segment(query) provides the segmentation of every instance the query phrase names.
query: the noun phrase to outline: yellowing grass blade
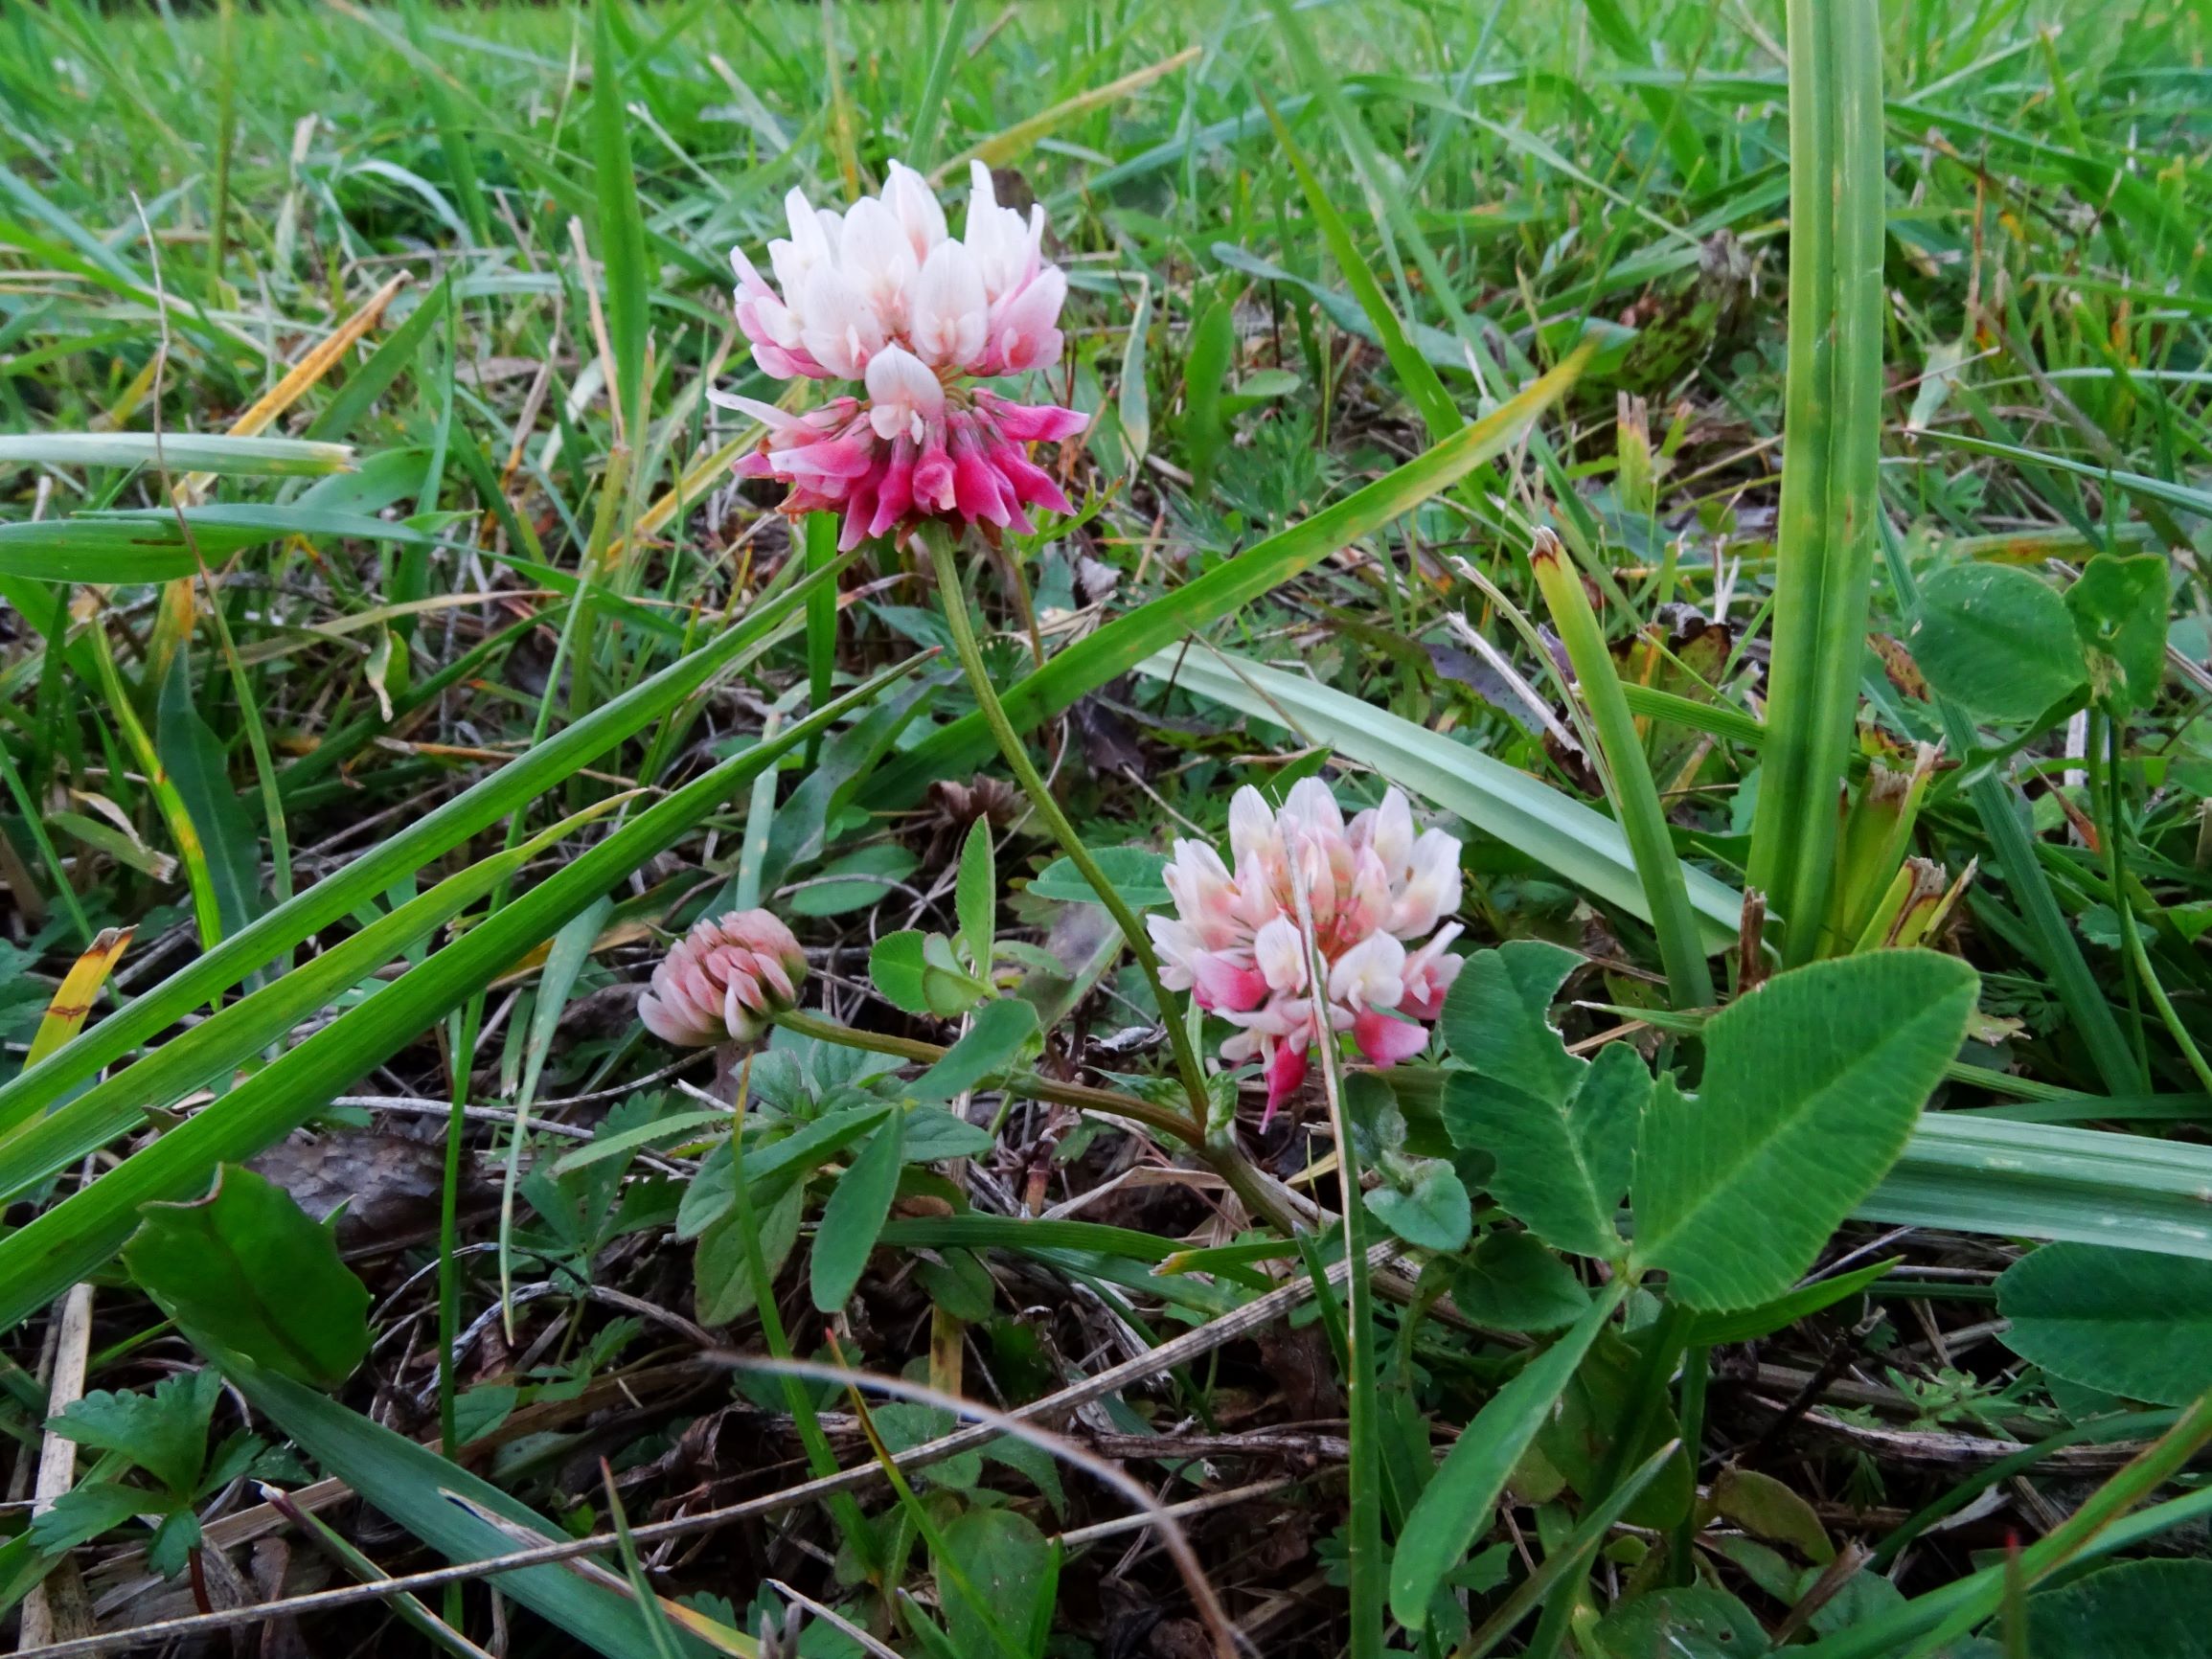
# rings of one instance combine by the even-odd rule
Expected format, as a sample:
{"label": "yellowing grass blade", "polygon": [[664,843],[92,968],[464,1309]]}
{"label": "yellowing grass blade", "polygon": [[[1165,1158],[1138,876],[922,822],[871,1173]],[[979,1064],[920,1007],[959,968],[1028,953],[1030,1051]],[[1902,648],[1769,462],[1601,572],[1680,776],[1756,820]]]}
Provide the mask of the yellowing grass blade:
{"label": "yellowing grass blade", "polygon": [[[228,429],[228,436],[243,438],[261,434],[344,358],[345,353],[380,321],[384,311],[409,279],[405,273],[391,278],[362,307],[307,352],[270,390],[253,403]],[[214,481],[215,473],[202,471],[190,474],[175,487],[174,497],[180,505],[192,503]]]}
{"label": "yellowing grass blade", "polygon": [[933,183],[965,171],[969,161],[980,160],[989,166],[1000,166],[1024,154],[1038,140],[1076,118],[1124,98],[1197,58],[1203,48],[1196,45],[1105,84],[1090,89],[1012,125],[938,167],[930,175]]}
{"label": "yellowing grass blade", "polygon": [[84,1025],[96,998],[133,937],[133,927],[103,929],[66,973],[38,1026],[26,1059],[26,1068],[34,1065],[74,1037]]}

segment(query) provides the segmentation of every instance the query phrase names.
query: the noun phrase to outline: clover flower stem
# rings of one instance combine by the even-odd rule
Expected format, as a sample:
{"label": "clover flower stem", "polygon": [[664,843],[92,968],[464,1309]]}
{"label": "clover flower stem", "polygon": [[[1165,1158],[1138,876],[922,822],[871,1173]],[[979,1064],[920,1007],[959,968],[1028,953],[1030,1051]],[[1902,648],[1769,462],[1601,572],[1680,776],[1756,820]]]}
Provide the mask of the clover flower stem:
{"label": "clover flower stem", "polygon": [[[1091,1113],[1131,1121],[1182,1140],[1218,1173],[1252,1215],[1263,1217],[1287,1235],[1299,1231],[1299,1204],[1279,1182],[1250,1163],[1234,1145],[1193,1137],[1192,1126],[1180,1114],[1144,1099],[1114,1090],[1025,1073],[1005,1079],[1010,1092]],[[774,1023],[801,1036],[897,1057],[924,1067],[942,1059],[947,1049],[938,1044],[854,1028],[800,1010],[777,1012]]]}
{"label": "clover flower stem", "polygon": [[922,527],[919,534],[928,550],[954,648],[987,724],[1040,820],[1094,891],[1122,932],[1134,959],[1152,988],[1191,1109],[1188,1136],[1196,1146],[1203,1144],[1210,1099],[1203,1072],[1161,979],[1158,961],[1142,921],[1112,886],[1065,816],[1031,759],[992,688],[967,607],[951,534],[932,522]]}

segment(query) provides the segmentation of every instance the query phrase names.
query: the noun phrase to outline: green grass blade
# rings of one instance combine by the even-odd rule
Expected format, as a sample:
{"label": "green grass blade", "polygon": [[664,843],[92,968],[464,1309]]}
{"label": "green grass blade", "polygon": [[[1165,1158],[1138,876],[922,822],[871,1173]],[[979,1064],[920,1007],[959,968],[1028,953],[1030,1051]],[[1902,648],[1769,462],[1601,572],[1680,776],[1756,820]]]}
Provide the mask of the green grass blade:
{"label": "green grass blade", "polygon": [[[1279,532],[1196,580],[1135,609],[1057,654],[1041,669],[1003,691],[1000,700],[1016,730],[1032,728],[1192,632],[1220,621],[1345,546],[1400,517],[1521,440],[1541,414],[1572,385],[1583,364],[1575,357],[1539,379],[1499,408],[1377,481],[1289,529]],[[951,722],[882,770],[865,797],[871,806],[901,801],[917,794],[934,778],[958,774],[991,753],[994,744],[981,714]]]}
{"label": "green grass blade", "polygon": [[2212,1190],[2212,1149],[2180,1141],[1950,1113],[1925,1114],[1904,1151],[1874,1193],[1853,1211],[1861,1219],[2006,1237],[2027,1237],[2212,1259],[2212,1216],[2207,1215],[2201,1194]]}
{"label": "green grass blade", "polygon": [[1791,223],[1784,468],[1767,725],[1747,878],[1784,921],[1786,961],[1810,960],[1828,906],[1837,826],[1836,801],[1858,709],[1879,509],[1877,468],[1881,411],[1883,178],[1880,18],[1877,0],[1790,0],[1789,11]]}
{"label": "green grass blade", "polygon": [[[1278,144],[1290,163],[1331,255],[1373,329],[1405,394],[1420,413],[1432,443],[1441,442],[1462,425],[1461,414],[1433,366],[1409,341],[1403,324],[1357,247],[1341,214],[1335,208],[1282,118],[1262,94]],[[1312,48],[1288,6],[1277,5],[1277,16],[1287,40],[1305,51],[1298,55],[1303,67],[1311,59]],[[1312,60],[1311,77],[1329,88],[1320,94],[1325,100],[1335,98],[1332,79]]]}
{"label": "green grass blade", "polygon": [[600,256],[605,282],[605,307],[618,384],[615,389],[623,430],[632,446],[643,446],[645,431],[649,308],[653,274],[648,264],[644,223],[628,140],[629,116],[624,104],[621,57],[615,42],[611,11],[617,0],[598,0],[594,7],[592,131],[595,156]]}
{"label": "green grass blade", "polygon": [[[226,1354],[217,1363],[250,1401],[302,1448],[370,1504],[458,1564],[511,1554],[519,1546],[514,1536],[469,1511],[472,1506],[552,1542],[562,1531],[493,1486],[431,1451],[303,1385]],[[652,1649],[644,1612],[625,1596],[561,1563],[500,1574],[497,1588],[553,1624],[564,1635],[614,1659],[632,1659]],[[703,1655],[708,1649],[687,1642],[686,1651]]]}
{"label": "green grass blade", "polygon": [[1545,532],[1531,552],[1530,562],[1574,671],[1596,732],[1609,795],[1645,892],[1647,910],[1658,940],[1673,1002],[1676,1008],[1711,1006],[1716,996],[1686,883],[1635,718],[1630,708],[1603,629],[1591,608],[1579,573],[1568,566],[1559,538]]}
{"label": "green grass blade", "polygon": [[812,582],[834,582],[842,561],[757,605],[725,633],[525,754],[239,933],[0,1088],[0,1125],[11,1124],[50,1105],[201,1003],[206,1002],[406,876],[528,805],[618,744],[662,717],[763,644],[805,601]]}
{"label": "green grass blade", "polygon": [[352,432],[376,401],[413,362],[433,327],[445,313],[450,301],[451,275],[442,279],[438,287],[421,298],[412,312],[385,338],[367,361],[351,373],[308,430],[310,438],[334,442]]}
{"label": "green grass blade", "polygon": [[918,170],[926,173],[931,170],[944,119],[946,101],[953,65],[966,36],[969,0],[954,0],[946,11],[910,125],[910,134],[904,161]]}
{"label": "green grass blade", "polygon": [[353,470],[354,450],[340,443],[281,438],[192,434],[173,434],[158,438],[152,433],[118,432],[0,434],[0,464],[33,464],[49,466],[134,467],[165,465],[171,469],[264,476],[318,476]]}
{"label": "green grass blade", "polygon": [[0,1329],[11,1327],[104,1262],[129,1235],[144,1202],[197,1197],[219,1164],[248,1160],[315,1114],[353,1080],[382,1063],[635,870],[674,843],[741,786],[806,737],[861,706],[911,669],[912,663],[883,675],[673,792],[377,994],[307,1038],[215,1103],[0,1241]]}

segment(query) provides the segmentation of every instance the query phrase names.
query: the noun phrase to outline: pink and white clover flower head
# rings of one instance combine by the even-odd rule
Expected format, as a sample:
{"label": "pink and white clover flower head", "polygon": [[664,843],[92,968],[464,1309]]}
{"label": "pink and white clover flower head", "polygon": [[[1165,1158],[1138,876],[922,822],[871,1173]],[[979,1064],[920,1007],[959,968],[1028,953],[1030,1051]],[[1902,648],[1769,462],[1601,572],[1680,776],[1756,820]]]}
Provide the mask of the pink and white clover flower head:
{"label": "pink and white clover flower head", "polygon": [[656,968],[639,1005],[640,1019],[654,1035],[678,1047],[709,1047],[725,1040],[752,1043],[765,1033],[775,1014],[795,1007],[809,970],[803,950],[787,926],[765,909],[754,909],[698,920]]}
{"label": "pink and white clover flower head", "polygon": [[1084,429],[1088,418],[1054,404],[1020,404],[977,382],[1053,367],[1064,349],[1058,319],[1068,290],[1065,275],[1043,258],[1044,212],[1034,206],[1027,216],[998,204],[989,168],[973,162],[965,235],[951,239],[942,207],[921,173],[894,161],[882,191],[841,213],[813,207],[796,188],[785,200],[789,236],[766,244],[772,284],[741,250],[733,250],[736,319],[759,368],[772,378],[855,382],[856,390],[798,415],[754,399],[713,391],[713,401],[761,420],[768,435],[735,466],[740,476],[770,478],[789,486],[785,511],[842,513],[841,549],[888,533],[902,536],[924,519],[1032,532],[1029,508],[1073,511],[1058,483],[1029,458],[1027,444],[1071,438]]}
{"label": "pink and white clover flower head", "polygon": [[[1347,1031],[1365,1058],[1383,1067],[1420,1054],[1463,960],[1447,949],[1463,929],[1446,920],[1461,902],[1460,842],[1443,830],[1417,831],[1406,798],[1396,787],[1347,824],[1329,786],[1313,778],[1296,784],[1279,811],[1249,786],[1236,792],[1229,812],[1229,860],[1203,843],[1178,840],[1164,875],[1176,913],[1148,920],[1168,989],[1189,989],[1199,1006],[1237,1027],[1220,1052],[1230,1064],[1258,1059],[1266,1084],[1269,1117],[1305,1081],[1312,1044]],[[1297,899],[1302,888],[1323,972],[1316,998]]]}

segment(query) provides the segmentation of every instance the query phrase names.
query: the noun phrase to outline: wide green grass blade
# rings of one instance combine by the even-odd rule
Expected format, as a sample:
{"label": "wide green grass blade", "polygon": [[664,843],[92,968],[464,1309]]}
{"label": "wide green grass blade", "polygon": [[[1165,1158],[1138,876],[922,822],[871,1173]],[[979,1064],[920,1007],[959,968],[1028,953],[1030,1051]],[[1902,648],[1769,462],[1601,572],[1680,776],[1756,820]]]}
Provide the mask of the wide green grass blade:
{"label": "wide green grass blade", "polygon": [[1866,1220],[1983,1234],[2108,1244],[2114,1247],[2212,1259],[2212,1219],[2202,1196],[2212,1190],[2212,1148],[2179,1141],[1950,1113],[1926,1113],[1903,1154],[1874,1193],[1853,1211]]}
{"label": "wide green grass blade", "polygon": [[[1584,364],[1572,357],[1489,415],[1336,504],[1267,538],[1195,580],[1146,603],[1078,642],[1000,693],[1006,713],[1017,731],[1036,726],[1193,631],[1210,625],[1307,570],[1322,558],[1402,515],[1520,441],[1541,414],[1572,385]],[[879,773],[865,799],[876,806],[910,799],[935,778],[956,775],[980,762],[995,746],[982,716],[976,713],[944,727]]]}
{"label": "wide green grass blade", "polygon": [[1604,761],[1608,791],[1644,888],[1648,915],[1657,936],[1672,1000],[1676,1008],[1709,1006],[1715,1001],[1714,989],[1679,858],[1675,853],[1663,805],[1651,771],[1642,733],[1637,728],[1601,625],[1591,607],[1579,573],[1569,566],[1559,539],[1546,532],[1530,554],[1531,566],[1575,672],[1578,688],[1589,713]]}
{"label": "wide green grass blade", "polygon": [[316,1032],[227,1095],[0,1241],[0,1329],[11,1328],[104,1262],[129,1235],[143,1203],[197,1196],[220,1163],[247,1161],[317,1113],[351,1083],[393,1056],[650,859],[667,850],[760,771],[808,737],[860,707],[915,665],[909,661],[675,790],[370,999]]}
{"label": "wide green grass blade", "polygon": [[159,1110],[236,1070],[296,1026],[434,932],[575,827],[570,823],[515,850],[481,861],[445,880],[256,992],[231,1005],[42,1117],[35,1094],[17,1094],[0,1124],[0,1195],[14,1196],[142,1123],[148,1111]]}
{"label": "wide green grass blade", "polygon": [[648,265],[644,222],[628,139],[630,117],[625,105],[623,64],[615,42],[611,11],[617,0],[596,0],[593,10],[593,83],[591,126],[595,156],[600,259],[604,272],[607,325],[613,354],[622,429],[630,444],[642,448],[645,439],[649,307],[654,274]]}
{"label": "wide green grass blade", "polygon": [[[219,1355],[219,1367],[254,1405],[313,1459],[378,1511],[458,1564],[511,1555],[520,1546],[514,1536],[470,1511],[470,1505],[553,1543],[562,1531],[479,1476],[307,1387],[233,1355]],[[633,1601],[564,1564],[554,1563],[500,1574],[493,1581],[500,1590],[551,1623],[564,1637],[614,1659],[633,1659],[653,1649],[646,1615]],[[702,1656],[712,1651],[702,1645],[684,1639],[685,1652]]]}
{"label": "wide green grass blade", "polygon": [[199,560],[214,563],[237,552],[296,534],[314,539],[340,539],[422,544],[428,538],[403,525],[359,514],[296,505],[235,504],[175,510],[168,508],[99,513],[0,525],[0,575],[76,583],[126,584],[163,581],[196,574]]}
{"label": "wide green grass blade", "polygon": [[180,1018],[393,885],[533,802],[613,747],[681,706],[701,688],[761,648],[806,601],[813,582],[834,583],[843,560],[762,602],[725,633],[511,761],[506,767],[439,807],[285,904],[273,910],[0,1088],[0,1125],[11,1124],[56,1103],[76,1087]]}
{"label": "wide green grass blade", "polygon": [[0,435],[0,464],[33,464],[58,466],[132,467],[165,466],[176,471],[194,470],[246,476],[317,476],[353,470],[355,451],[344,443],[282,438],[191,434],[157,435],[132,432],[39,433]]}
{"label": "wide green grass blade", "polygon": [[1767,722],[1747,877],[1785,923],[1785,961],[1810,960],[1828,906],[1837,829],[1836,803],[1858,710],[1875,550],[1882,355],[1884,194],[1880,21],[1878,0],[1790,0],[1789,21],[1791,220],[1784,461]]}

